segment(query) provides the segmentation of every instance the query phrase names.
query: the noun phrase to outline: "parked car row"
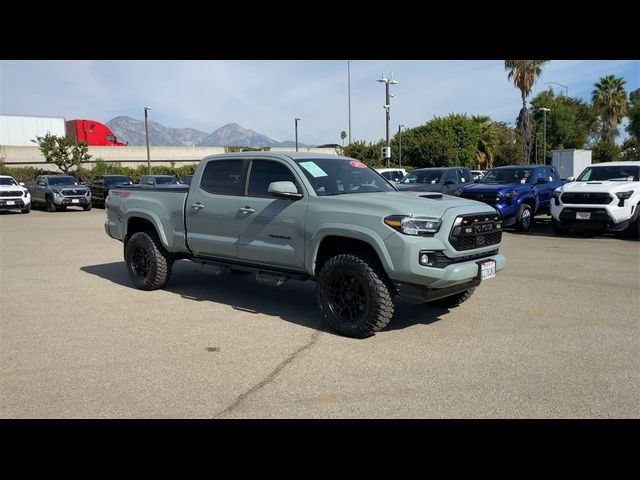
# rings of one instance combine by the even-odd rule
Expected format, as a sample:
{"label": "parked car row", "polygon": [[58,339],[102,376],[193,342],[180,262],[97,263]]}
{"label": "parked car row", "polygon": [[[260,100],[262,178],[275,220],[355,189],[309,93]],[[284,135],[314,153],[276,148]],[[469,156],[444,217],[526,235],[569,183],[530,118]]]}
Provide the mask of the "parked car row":
{"label": "parked car row", "polygon": [[552,215],[552,227],[556,234],[568,233],[570,229],[586,229],[617,232],[627,231],[635,236],[639,236],[640,170],[640,161],[628,161],[590,165],[576,179],[572,178],[562,181],[556,167],[547,165],[519,165],[498,167],[486,172],[457,167],[416,169],[397,182],[396,187],[402,191],[435,192],[457,196],[486,203],[497,210],[505,228],[511,226],[526,233],[532,226],[536,215],[545,213]]}

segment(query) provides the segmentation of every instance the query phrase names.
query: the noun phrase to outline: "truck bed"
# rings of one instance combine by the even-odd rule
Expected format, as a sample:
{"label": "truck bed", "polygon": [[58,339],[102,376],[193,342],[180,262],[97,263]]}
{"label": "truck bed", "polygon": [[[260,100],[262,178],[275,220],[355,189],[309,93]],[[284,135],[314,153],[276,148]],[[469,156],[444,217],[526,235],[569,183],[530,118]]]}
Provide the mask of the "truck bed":
{"label": "truck bed", "polygon": [[[111,187],[109,194],[109,201],[110,205],[107,210],[108,226],[108,234],[115,239],[124,240],[124,228],[126,228],[126,219],[132,216],[146,218],[160,228],[158,233],[163,244],[175,253],[190,253],[187,247],[184,211],[186,198],[189,191],[189,185],[168,185],[164,187],[149,187],[141,185],[134,185],[126,187]],[[151,216],[156,218],[147,218]],[[127,201],[123,202],[126,197]]]}

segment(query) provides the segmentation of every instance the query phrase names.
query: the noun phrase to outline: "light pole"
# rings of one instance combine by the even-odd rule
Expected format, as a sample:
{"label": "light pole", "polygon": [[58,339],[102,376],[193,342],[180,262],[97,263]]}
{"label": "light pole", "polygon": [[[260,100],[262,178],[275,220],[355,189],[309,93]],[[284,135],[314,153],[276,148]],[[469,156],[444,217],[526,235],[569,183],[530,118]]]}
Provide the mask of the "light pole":
{"label": "light pole", "polygon": [[302,118],[295,118],[295,140],[296,152],[298,152],[298,122],[302,120]]}
{"label": "light pole", "polygon": [[564,88],[565,88],[565,96],[568,97],[568,86],[561,84],[557,82],[543,82],[546,84],[553,84],[558,85]]}
{"label": "light pole", "polygon": [[145,105],[144,110],[145,129],[146,145],[147,152],[148,170],[148,175],[152,174],[151,173],[150,166],[150,153],[149,144],[148,123],[148,111],[151,110],[151,107],[146,107]]}
{"label": "light pole", "polygon": [[351,143],[351,101],[350,80],[350,62],[348,59],[348,128],[348,138],[349,146]]}
{"label": "light pole", "polygon": [[[389,141],[389,135],[390,113],[390,98],[389,85],[393,85],[399,83],[391,78],[387,78],[382,74],[381,78],[377,80],[378,82],[385,83],[385,101],[384,108],[386,112],[386,166],[389,167],[391,155]],[[390,76],[392,78],[392,72]]]}
{"label": "light pole", "polygon": [[399,166],[402,167],[402,153],[401,134],[401,129],[406,125],[400,124],[398,127],[399,147]]}
{"label": "light pole", "polygon": [[543,164],[546,165],[546,113],[552,111],[548,108],[543,107],[539,108],[543,113]]}

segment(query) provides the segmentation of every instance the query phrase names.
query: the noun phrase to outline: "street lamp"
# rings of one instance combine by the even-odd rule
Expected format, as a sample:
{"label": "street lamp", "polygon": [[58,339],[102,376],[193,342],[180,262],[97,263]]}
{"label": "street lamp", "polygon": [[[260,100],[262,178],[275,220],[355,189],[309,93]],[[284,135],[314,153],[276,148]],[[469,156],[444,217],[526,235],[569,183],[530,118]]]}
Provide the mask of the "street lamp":
{"label": "street lamp", "polygon": [[546,165],[546,113],[552,111],[548,108],[543,107],[539,108],[543,113],[543,164]]}
{"label": "street lamp", "polygon": [[296,152],[298,152],[298,122],[302,120],[302,118],[295,118],[295,140]]}
{"label": "street lamp", "polygon": [[402,167],[402,154],[401,135],[401,129],[406,126],[402,124],[401,123],[398,127],[399,147],[399,166]]}
{"label": "street lamp", "polygon": [[149,144],[148,123],[148,111],[151,110],[151,107],[146,107],[145,105],[144,110],[145,129],[146,147],[147,151],[148,171],[148,175],[152,174],[151,173],[150,166],[150,153]]}
{"label": "street lamp", "polygon": [[568,86],[561,84],[557,82],[543,82],[546,84],[553,84],[558,85],[564,88],[565,88],[565,96],[568,97]]}
{"label": "street lamp", "polygon": [[[391,155],[389,140],[390,109],[390,98],[389,85],[393,85],[399,83],[391,78],[387,78],[382,74],[380,79],[376,82],[385,83],[385,103],[383,107],[386,112],[386,148],[385,152],[386,160],[386,166],[389,167]],[[394,75],[391,73],[390,77]]]}

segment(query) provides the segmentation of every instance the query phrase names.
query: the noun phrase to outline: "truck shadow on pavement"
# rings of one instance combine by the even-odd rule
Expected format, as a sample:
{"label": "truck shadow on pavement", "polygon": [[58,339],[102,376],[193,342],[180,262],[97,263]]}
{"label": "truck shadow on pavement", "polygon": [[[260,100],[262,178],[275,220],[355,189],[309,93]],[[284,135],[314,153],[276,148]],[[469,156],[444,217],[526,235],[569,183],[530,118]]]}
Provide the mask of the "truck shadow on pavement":
{"label": "truck shadow on pavement", "polygon": [[[252,274],[238,275],[228,272],[216,276],[205,273],[189,261],[179,261],[174,264],[172,275],[164,290],[178,295],[187,300],[213,302],[228,305],[234,309],[249,314],[261,314],[279,317],[284,320],[309,328],[337,335],[326,323],[317,307],[315,295],[315,283],[291,280],[281,287],[274,287],[258,284]],[[417,324],[428,325],[437,321],[448,309],[414,304],[400,300],[396,300],[395,316],[386,329],[381,332],[406,328]],[[124,261],[81,267],[80,270],[133,290]]]}

